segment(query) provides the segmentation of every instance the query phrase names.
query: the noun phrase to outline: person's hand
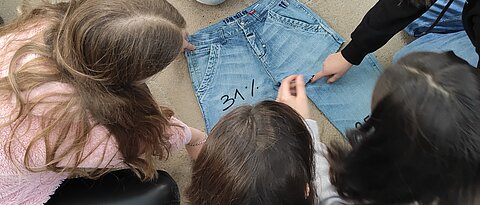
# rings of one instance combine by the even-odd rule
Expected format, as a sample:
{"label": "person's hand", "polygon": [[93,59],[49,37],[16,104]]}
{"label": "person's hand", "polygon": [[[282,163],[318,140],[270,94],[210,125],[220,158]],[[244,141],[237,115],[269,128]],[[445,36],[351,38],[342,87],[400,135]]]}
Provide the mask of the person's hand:
{"label": "person's hand", "polygon": [[300,114],[305,120],[310,117],[308,106],[308,99],[306,93],[305,84],[304,79],[302,75],[292,75],[282,80],[281,85],[279,89],[277,98],[277,102],[281,102],[287,104]]}
{"label": "person's hand", "polygon": [[185,31],[182,32],[183,38],[183,47],[182,52],[186,49],[191,51],[195,50],[196,47],[192,44],[187,41],[188,33]]}
{"label": "person's hand", "polygon": [[313,77],[311,82],[313,83],[318,80],[324,77],[328,77],[327,83],[332,83],[341,78],[352,66],[352,64],[345,59],[341,53],[342,52],[336,52],[338,53],[331,54],[327,57],[323,63],[323,67],[321,71],[320,71]]}

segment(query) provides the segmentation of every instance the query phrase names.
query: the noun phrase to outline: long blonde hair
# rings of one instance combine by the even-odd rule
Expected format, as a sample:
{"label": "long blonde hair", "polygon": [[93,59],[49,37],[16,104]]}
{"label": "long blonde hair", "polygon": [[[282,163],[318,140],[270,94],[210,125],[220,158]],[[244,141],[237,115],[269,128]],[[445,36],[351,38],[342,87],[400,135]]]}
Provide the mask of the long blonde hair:
{"label": "long blonde hair", "polygon": [[[142,81],[161,71],[178,56],[183,44],[182,31],[185,27],[185,20],[173,6],[164,0],[72,0],[68,3],[53,4],[46,2],[34,8],[26,8],[15,21],[0,28],[0,37],[42,25],[47,27],[16,51],[10,64],[8,77],[0,78],[0,92],[7,93],[16,99],[16,107],[9,117],[9,121],[0,127],[13,126],[9,142],[5,144],[5,150],[12,160],[12,141],[20,136],[16,131],[22,123],[27,123],[32,110],[45,99],[52,96],[43,95],[32,100],[23,97],[34,89],[49,82],[66,83],[75,89],[71,94],[54,94],[66,100],[59,101],[46,114],[42,115],[41,128],[28,146],[23,164],[30,171],[48,170],[68,171],[73,174],[94,177],[109,170],[102,168],[95,172],[78,169],[78,165],[82,162],[87,154],[83,153],[88,140],[96,136],[89,136],[90,131],[97,126],[104,126],[115,139],[126,164],[144,179],[150,179],[156,176],[154,160],[167,158],[169,146],[165,130],[169,125],[168,119],[174,114],[171,110],[157,105],[147,87]],[[44,169],[36,169],[30,163],[30,157],[34,144],[39,142],[46,144],[46,163]],[[68,156],[74,156],[74,167],[60,169],[57,164]],[[27,54],[35,54],[36,58],[22,65],[18,62]],[[68,149],[58,149],[68,143]],[[75,139],[70,139],[73,134]]]}

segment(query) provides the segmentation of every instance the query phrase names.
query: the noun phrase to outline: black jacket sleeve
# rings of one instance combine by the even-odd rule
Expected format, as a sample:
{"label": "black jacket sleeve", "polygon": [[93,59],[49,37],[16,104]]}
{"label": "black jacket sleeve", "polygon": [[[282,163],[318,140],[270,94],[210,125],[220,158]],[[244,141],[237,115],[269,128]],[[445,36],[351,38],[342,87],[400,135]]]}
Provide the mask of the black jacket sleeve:
{"label": "black jacket sleeve", "polygon": [[407,0],[380,0],[369,10],[360,23],[351,35],[351,41],[341,52],[346,60],[355,65],[360,64],[364,57],[368,54],[378,49],[388,42],[393,36],[427,11],[429,7],[414,5]]}

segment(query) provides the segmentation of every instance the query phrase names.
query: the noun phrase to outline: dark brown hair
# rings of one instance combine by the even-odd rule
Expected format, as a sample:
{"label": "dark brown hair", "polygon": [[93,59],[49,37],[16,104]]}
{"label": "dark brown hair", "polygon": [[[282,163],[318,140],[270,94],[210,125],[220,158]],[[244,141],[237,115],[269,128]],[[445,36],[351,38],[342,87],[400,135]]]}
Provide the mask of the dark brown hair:
{"label": "dark brown hair", "polygon": [[[88,154],[83,153],[87,142],[95,136],[88,135],[95,126],[105,126],[114,137],[125,163],[144,178],[152,178],[156,175],[154,159],[165,159],[168,155],[169,144],[165,130],[169,125],[168,119],[174,114],[171,110],[157,105],[147,87],[142,81],[161,71],[174,60],[181,50],[183,42],[182,33],[185,23],[183,18],[173,6],[164,0],[72,0],[68,3],[51,4],[46,3],[34,8],[25,7],[23,14],[12,23],[0,28],[0,36],[11,35],[38,27],[46,27],[16,51],[11,64],[8,78],[0,78],[0,91],[9,93],[17,99],[17,107],[11,114],[11,120],[1,127],[14,125],[11,138],[20,137],[14,132],[23,123],[29,124],[29,112],[50,95],[26,100],[20,96],[46,83],[59,82],[71,85],[75,89],[71,94],[56,94],[64,99],[42,117],[42,128],[28,146],[24,164],[28,169],[33,170],[29,157],[35,143],[46,142],[46,168],[50,170],[61,171],[56,165],[67,156],[74,156],[74,166],[67,170],[73,173],[92,176],[92,173],[85,173],[76,168]],[[36,54],[36,58],[22,65],[18,63],[27,54]],[[8,142],[4,149],[10,153],[11,146]],[[68,146],[63,152],[58,148]]]}
{"label": "dark brown hair", "polygon": [[371,116],[361,127],[348,131],[347,136],[352,143],[352,150],[336,145],[330,146],[330,159],[332,171],[332,182],[338,189],[340,195],[361,204],[403,204],[415,202],[422,204],[460,204],[471,205],[478,204],[478,194],[480,155],[480,81],[472,66],[450,53],[414,53],[406,56],[397,63],[384,71],[376,85],[373,98],[374,106]]}
{"label": "dark brown hair", "polygon": [[[253,106],[245,106],[237,108],[225,116],[216,124],[193,166],[192,181],[186,192],[188,198],[193,205],[215,205],[234,204],[249,205],[260,204],[264,205],[313,204],[316,194],[313,183],[314,177],[314,168],[312,139],[308,130],[301,117],[291,108],[284,104],[272,101],[265,101]],[[305,194],[306,183],[311,188],[308,198]]]}

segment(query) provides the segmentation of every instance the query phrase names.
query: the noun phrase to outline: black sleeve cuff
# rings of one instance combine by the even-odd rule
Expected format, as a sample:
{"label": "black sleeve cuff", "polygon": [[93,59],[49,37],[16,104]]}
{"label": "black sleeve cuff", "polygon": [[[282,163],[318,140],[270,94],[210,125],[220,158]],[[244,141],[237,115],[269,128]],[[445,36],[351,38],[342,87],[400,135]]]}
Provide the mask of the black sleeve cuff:
{"label": "black sleeve cuff", "polygon": [[352,40],[351,42],[347,44],[347,45],[341,52],[341,53],[345,59],[349,62],[354,65],[359,65],[362,61],[364,57],[370,53],[370,52],[363,49],[360,46],[356,45],[356,42]]}

